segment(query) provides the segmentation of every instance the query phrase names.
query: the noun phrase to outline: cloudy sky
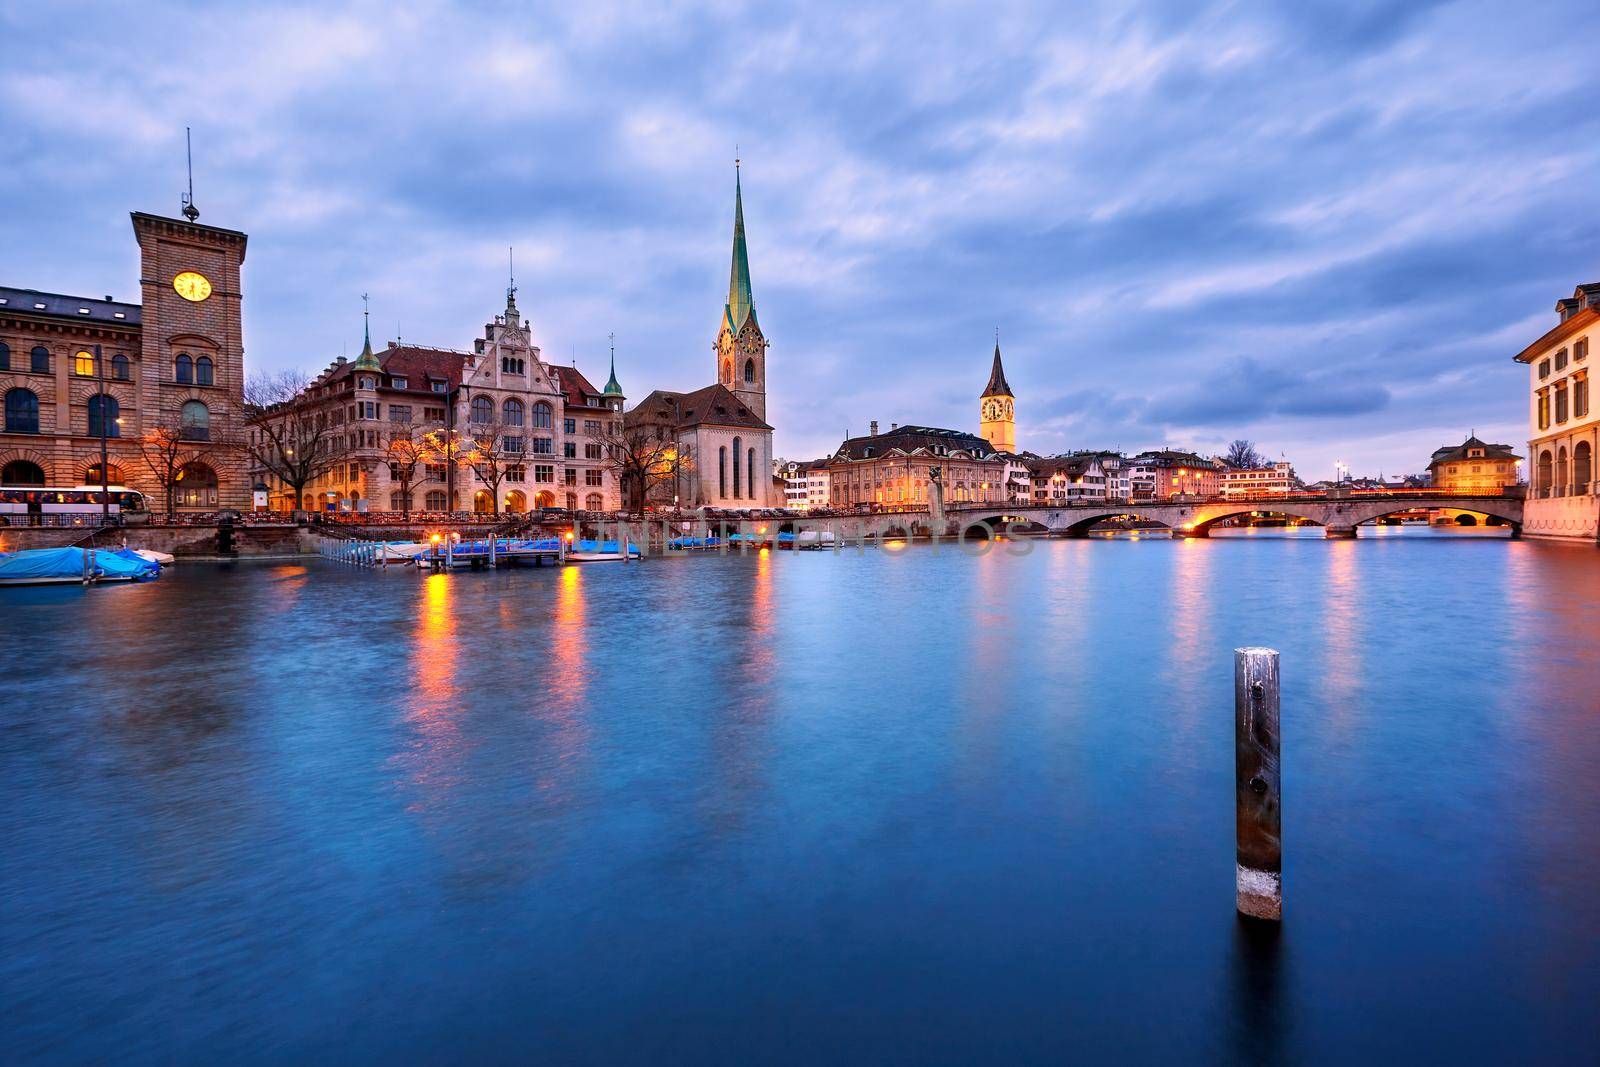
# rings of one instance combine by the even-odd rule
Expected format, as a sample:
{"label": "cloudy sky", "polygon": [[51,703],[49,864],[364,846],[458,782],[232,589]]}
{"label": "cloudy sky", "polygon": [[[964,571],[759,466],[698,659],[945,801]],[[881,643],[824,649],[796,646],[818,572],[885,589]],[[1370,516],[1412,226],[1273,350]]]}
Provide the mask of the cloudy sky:
{"label": "cloudy sky", "polygon": [[616,333],[619,377],[631,396],[711,381],[711,348],[727,287],[735,144],[742,155],[756,307],[771,342],[769,410],[780,454],[809,459],[876,419],[973,429],[997,326],[1018,405],[1019,445],[1036,451],[1173,444],[1210,452],[1241,436],[1291,458],[1309,481],[1345,458],[1360,472],[1420,470],[1433,448],[1467,433],[1524,442],[1524,377],[1509,357],[1553,324],[1552,302],[1600,276],[1600,77],[1591,4],[1330,1],[1151,5],[602,4],[551,5],[319,4],[229,12],[230,5],[0,3],[0,284],[134,299],[137,274],[128,210],[176,214],[183,182],[183,126],[193,126],[201,220],[248,232],[245,338],[251,367],[316,369],[360,344],[361,292],[371,292],[375,336],[465,348],[504,300],[506,246],[516,246],[520,303],[546,355],[603,381],[607,333]]}

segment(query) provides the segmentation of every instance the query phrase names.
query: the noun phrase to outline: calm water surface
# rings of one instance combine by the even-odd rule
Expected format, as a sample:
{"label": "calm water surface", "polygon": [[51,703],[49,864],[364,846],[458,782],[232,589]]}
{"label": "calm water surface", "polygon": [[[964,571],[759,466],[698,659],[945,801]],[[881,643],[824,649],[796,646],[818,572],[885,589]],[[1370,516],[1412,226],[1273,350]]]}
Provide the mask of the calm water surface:
{"label": "calm water surface", "polygon": [[[1351,543],[1284,537],[1044,543],[974,559],[952,550],[709,558],[448,576],[359,572],[324,562],[186,566],[139,587],[0,591],[0,747],[3,1058],[17,1062],[748,1062],[1052,1060],[1594,1062],[1600,1028],[1600,552],[1410,530]],[[1286,923],[1279,937],[1255,937],[1233,917],[1231,649],[1252,643],[1283,650]]]}

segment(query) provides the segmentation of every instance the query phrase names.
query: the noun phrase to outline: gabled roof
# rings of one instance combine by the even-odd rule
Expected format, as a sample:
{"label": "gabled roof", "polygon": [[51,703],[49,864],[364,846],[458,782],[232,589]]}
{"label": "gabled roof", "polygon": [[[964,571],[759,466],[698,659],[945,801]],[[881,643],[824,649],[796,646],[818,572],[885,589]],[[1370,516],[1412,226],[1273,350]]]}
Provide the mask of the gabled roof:
{"label": "gabled roof", "polygon": [[576,367],[555,365],[549,365],[549,370],[563,394],[565,402],[568,406],[600,408],[604,407],[602,395]]}
{"label": "gabled roof", "polygon": [[754,414],[748,407],[723,385],[715,384],[686,393],[663,390],[654,391],[627,413],[627,421],[652,423],[683,428],[705,425],[771,430],[770,426]]}
{"label": "gabled roof", "polygon": [[[1512,446],[1504,444],[1488,444],[1472,434],[1461,445],[1440,447],[1433,453],[1430,462],[1430,468],[1441,463],[1478,458],[1492,460],[1500,460],[1504,459],[1517,460],[1522,458],[1514,453]],[[1479,447],[1485,451],[1483,457],[1468,457],[1468,450]]]}
{"label": "gabled roof", "polygon": [[979,399],[991,396],[1005,396],[1010,397],[1015,396],[1005,379],[1001,357],[1000,348],[997,341],[994,351],[991,375],[983,393]]}
{"label": "gabled roof", "polygon": [[114,301],[42,292],[37,290],[0,287],[0,313],[7,312],[32,316],[133,326],[141,325],[142,305]]}

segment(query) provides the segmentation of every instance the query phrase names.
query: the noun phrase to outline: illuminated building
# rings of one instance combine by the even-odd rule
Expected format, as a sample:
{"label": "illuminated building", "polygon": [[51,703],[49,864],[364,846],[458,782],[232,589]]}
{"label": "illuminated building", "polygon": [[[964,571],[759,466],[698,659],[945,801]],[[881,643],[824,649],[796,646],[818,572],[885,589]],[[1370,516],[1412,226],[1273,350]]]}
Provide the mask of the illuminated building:
{"label": "illuminated building", "polygon": [[930,468],[940,468],[945,503],[986,502],[1007,503],[1006,458],[997,454],[987,439],[962,431],[922,426],[894,426],[887,433],[879,434],[875,421],[868,436],[847,438],[828,460],[830,506],[839,507],[866,505],[927,506],[931,501]]}
{"label": "illuminated building", "polygon": [[1432,487],[1437,490],[1462,493],[1499,493],[1503,488],[1518,485],[1518,465],[1522,458],[1514,453],[1509,445],[1485,443],[1472,434],[1460,445],[1442,447],[1433,453],[1428,469]]}
{"label": "illuminated building", "polygon": [[1300,483],[1291,464],[1285,460],[1267,467],[1255,468],[1225,468],[1221,473],[1221,493],[1225,499],[1246,499],[1256,497],[1279,496],[1286,494],[1299,487]]}
{"label": "illuminated building", "polygon": [[979,436],[988,441],[997,453],[1013,453],[1016,447],[1014,395],[1005,378],[998,339],[994,349],[991,374],[980,398],[980,423]]}
{"label": "illuminated building", "polygon": [[1595,466],[1600,447],[1600,420],[1591,401],[1591,347],[1600,334],[1600,284],[1579,285],[1571,297],[1557,301],[1558,324],[1513,358],[1528,366],[1529,395],[1529,488],[1523,529],[1527,536],[1596,541],[1600,536],[1600,495],[1597,491]]}
{"label": "illuminated building", "polygon": [[1220,494],[1222,469],[1219,464],[1188,452],[1164,449],[1144,452],[1129,461],[1130,498],[1134,500],[1163,500],[1183,496],[1211,497]]}
{"label": "illuminated building", "polygon": [[130,216],[140,255],[138,303],[45,293],[26,289],[0,288],[0,392],[4,392],[4,424],[0,428],[0,485],[100,485],[101,434],[107,437],[108,481],[145,492],[152,510],[163,510],[167,485],[141,456],[140,439],[157,432],[176,436],[183,465],[170,485],[176,510],[199,511],[246,507],[250,493],[241,456],[228,446],[239,429],[243,406],[243,357],[241,337],[241,270],[248,240],[244,233],[197,223],[199,212],[191,207],[178,219],[135,212]]}
{"label": "illuminated building", "polygon": [[742,207],[742,187],[736,170],[735,213],[729,291],[714,345],[716,383],[688,392],[654,390],[625,416],[627,436],[654,441],[670,450],[674,457],[670,476],[649,487],[651,505],[742,509],[783,507],[783,496],[774,489],[772,428],[766,421],[766,364],[768,344],[758,322],[754,306]]}

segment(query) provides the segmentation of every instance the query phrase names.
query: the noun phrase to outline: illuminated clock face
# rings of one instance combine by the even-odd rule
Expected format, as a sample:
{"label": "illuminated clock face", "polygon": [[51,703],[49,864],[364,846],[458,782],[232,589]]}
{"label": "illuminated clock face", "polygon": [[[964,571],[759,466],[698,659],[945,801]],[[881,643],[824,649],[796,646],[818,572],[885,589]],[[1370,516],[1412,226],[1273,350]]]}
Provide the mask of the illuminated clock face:
{"label": "illuminated clock face", "polygon": [[211,295],[212,287],[208,279],[196,272],[186,271],[176,275],[173,281],[173,286],[178,295],[189,301],[198,302],[205,300]]}

